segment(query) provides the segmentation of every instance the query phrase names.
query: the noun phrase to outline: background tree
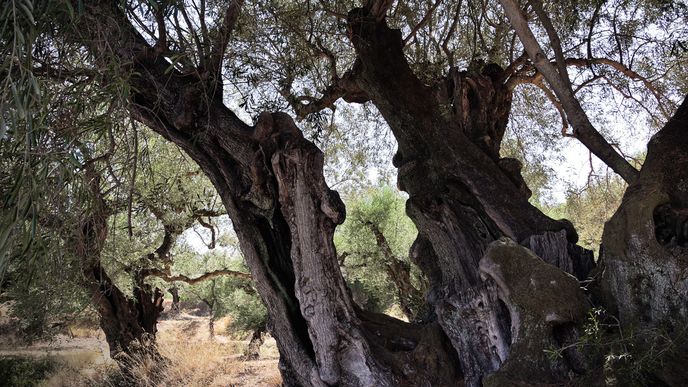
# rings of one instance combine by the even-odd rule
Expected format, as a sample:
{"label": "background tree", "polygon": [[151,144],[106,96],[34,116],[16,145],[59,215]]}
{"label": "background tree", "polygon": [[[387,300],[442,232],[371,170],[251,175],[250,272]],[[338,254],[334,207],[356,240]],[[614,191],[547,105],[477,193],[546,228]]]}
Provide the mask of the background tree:
{"label": "background tree", "polygon": [[[348,201],[349,208],[347,220],[338,230],[335,240],[344,274],[354,294],[354,299],[368,310],[384,313],[394,304],[398,305],[408,322],[420,317],[424,303],[426,281],[408,257],[408,251],[417,233],[413,225],[404,213],[404,198],[389,187],[373,188],[366,192],[358,192],[354,198]],[[394,288],[397,294],[390,292]]]}

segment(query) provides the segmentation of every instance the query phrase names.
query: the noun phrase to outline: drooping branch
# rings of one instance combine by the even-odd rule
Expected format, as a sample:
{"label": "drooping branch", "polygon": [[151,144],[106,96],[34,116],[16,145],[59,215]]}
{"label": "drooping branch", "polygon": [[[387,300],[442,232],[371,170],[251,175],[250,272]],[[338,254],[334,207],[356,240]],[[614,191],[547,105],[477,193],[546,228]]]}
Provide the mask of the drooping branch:
{"label": "drooping branch", "polygon": [[210,222],[206,222],[202,217],[198,217],[197,220],[198,221],[200,225],[209,230],[210,230],[211,234],[211,240],[209,244],[206,246],[210,249],[214,249],[216,244],[216,235],[215,228]]}
{"label": "drooping branch", "polygon": [[568,137],[574,137],[568,133],[568,121],[563,107],[561,103],[547,86],[540,80],[532,83],[540,88],[556,109],[560,116],[562,123],[562,127],[561,132],[563,136]]}
{"label": "drooping branch", "polygon": [[[562,104],[550,88],[543,83],[543,74],[535,69],[535,74],[529,75],[521,75],[534,71],[532,65],[523,62],[522,58],[527,58],[527,53],[522,56],[513,62],[505,71],[505,75],[507,87],[513,90],[518,85],[526,83],[532,84],[540,88],[560,114],[562,121],[562,134],[567,137],[575,137],[568,133],[567,129],[569,127],[566,113]],[[608,58],[591,58],[566,58],[564,61],[566,66],[585,67],[591,68],[592,65],[603,65],[608,66],[617,71],[631,80],[641,82],[645,87],[657,100],[658,106],[664,116],[668,117],[665,102],[670,102],[654,85],[652,81],[626,66],[622,63]],[[622,94],[625,98],[632,99],[648,112],[649,116],[655,116],[641,101],[631,95],[628,95],[621,90],[604,76],[594,73],[593,77],[577,85],[573,93],[575,94],[587,84],[600,78],[607,79],[609,84]],[[554,60],[553,65],[560,66]],[[623,154],[619,151],[622,157],[626,158]]]}
{"label": "drooping branch", "polygon": [[[568,77],[564,63],[563,55],[558,55],[560,64],[555,67],[546,56],[530,28],[526,19],[518,5],[514,0],[500,0],[500,3],[535,67],[542,73],[561,103],[574,129],[574,135],[592,152],[606,164],[608,165],[626,181],[631,182],[637,179],[638,171],[612,147],[596,129],[591,122],[573,93]],[[559,40],[551,43],[556,46]],[[556,34],[556,30],[550,32]]]}
{"label": "drooping branch", "polygon": [[667,119],[671,116],[665,105],[666,97],[663,101],[663,95],[655,86],[651,80],[641,75],[637,72],[628,67],[621,62],[607,58],[567,58],[565,61],[567,65],[570,65],[578,67],[584,67],[596,64],[609,66],[623,75],[632,80],[641,82],[650,93],[654,96],[663,115]]}
{"label": "drooping branch", "polygon": [[432,17],[433,14],[442,1],[443,0],[436,0],[429,8],[424,16],[419,23],[415,25],[410,33],[403,39],[402,43],[404,46],[413,38],[414,38],[418,31],[426,25]]}
{"label": "drooping branch", "polygon": [[441,47],[447,58],[450,68],[454,66],[454,57],[453,53],[448,46],[451,39],[457,27],[461,12],[463,1],[459,0],[457,5],[456,11],[452,20],[451,24],[443,41]]}

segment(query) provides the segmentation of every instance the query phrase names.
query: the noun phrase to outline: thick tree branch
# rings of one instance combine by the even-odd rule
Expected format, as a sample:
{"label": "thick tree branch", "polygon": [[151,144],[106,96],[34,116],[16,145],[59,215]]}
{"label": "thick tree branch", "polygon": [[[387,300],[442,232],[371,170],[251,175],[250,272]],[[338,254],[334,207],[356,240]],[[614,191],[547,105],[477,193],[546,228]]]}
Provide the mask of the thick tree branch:
{"label": "thick tree branch", "polygon": [[[560,101],[574,129],[574,135],[593,153],[629,183],[637,179],[638,171],[611,146],[595,128],[575,97],[572,88],[567,81],[568,75],[560,74],[545,55],[530,28],[526,19],[518,5],[514,0],[500,0],[501,5],[534,65],[543,75]],[[565,65],[558,66],[563,68],[565,73]]]}
{"label": "thick tree branch", "polygon": [[210,230],[211,234],[211,240],[209,244],[206,246],[210,249],[214,249],[216,245],[216,235],[214,226],[209,222],[204,221],[202,217],[198,217],[197,220],[198,221],[200,225],[209,230]]}
{"label": "thick tree branch", "polygon": [[192,278],[184,275],[171,275],[169,271],[156,269],[147,270],[148,275],[160,278],[168,282],[179,281],[192,285],[222,276],[231,276],[247,280],[251,280],[251,274],[232,270],[224,269],[217,270],[205,273],[197,277]]}
{"label": "thick tree branch", "polygon": [[210,56],[208,63],[208,70],[212,72],[219,86],[222,84],[221,80],[221,69],[222,63],[230,38],[232,32],[241,13],[241,8],[243,4],[243,0],[233,0],[230,1],[222,21],[217,38],[212,44]]}
{"label": "thick tree branch", "polygon": [[441,47],[447,58],[450,68],[454,67],[454,63],[453,54],[449,49],[448,45],[456,29],[460,16],[463,1],[459,0],[457,5],[456,11],[453,18],[447,34],[443,40]]}
{"label": "thick tree branch", "polygon": [[530,3],[541,22],[544,27],[555,55],[557,69],[561,78],[566,86],[570,89],[571,87],[571,83],[565,63],[565,59],[558,34],[555,29],[552,22],[542,4],[539,0],[530,0]]}
{"label": "thick tree branch", "polygon": [[158,31],[158,38],[154,46],[156,50],[161,53],[167,51],[168,47],[166,26],[165,23],[165,7],[164,3],[157,3],[152,2],[155,6],[154,13],[157,25]]}
{"label": "thick tree branch", "polygon": [[294,110],[299,120],[303,119],[310,114],[315,113],[328,108],[332,108],[337,100],[341,98],[349,103],[363,103],[369,100],[368,94],[359,87],[356,81],[360,66],[357,60],[351,69],[346,72],[342,77],[334,79],[332,84],[322,91],[322,95],[318,98],[302,96],[294,96],[291,91],[291,80],[284,81],[280,92]]}
{"label": "thick tree branch", "polygon": [[369,10],[369,14],[375,18],[377,22],[382,21],[386,16],[387,11],[392,5],[394,1],[392,0],[368,0],[365,7]]}

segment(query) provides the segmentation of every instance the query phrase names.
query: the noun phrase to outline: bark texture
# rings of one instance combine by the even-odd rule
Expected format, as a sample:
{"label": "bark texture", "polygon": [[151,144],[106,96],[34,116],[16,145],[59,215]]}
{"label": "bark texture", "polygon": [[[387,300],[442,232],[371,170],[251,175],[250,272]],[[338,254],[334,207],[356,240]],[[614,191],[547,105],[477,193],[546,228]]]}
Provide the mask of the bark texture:
{"label": "bark texture", "polygon": [[[358,57],[356,65],[333,93],[343,95],[355,90],[355,101],[370,99],[384,116],[400,146],[393,163],[399,168],[398,186],[410,194],[406,210],[420,231],[410,255],[430,279],[427,301],[433,309],[425,324],[410,324],[362,310],[354,303],[342,277],[332,238],[335,227],[344,221],[345,211],[339,196],[324,183],[322,151],[304,137],[288,114],[263,112],[252,125],[246,124],[223,104],[218,67],[240,4],[232,3],[230,21],[223,28],[221,47],[212,47],[213,57],[198,68],[179,71],[132,26],[116,1],[85,1],[77,39],[83,41],[98,63],[115,63],[129,72],[131,115],[180,147],[194,159],[215,186],[234,225],[255,285],[269,312],[270,330],[281,352],[280,365],[285,385],[322,386],[465,385],[472,386],[514,379],[530,383],[559,383],[575,366],[570,360],[551,367],[541,356],[545,346],[559,343],[556,337],[575,338],[574,327],[585,310],[576,278],[586,279],[593,264],[590,253],[574,246],[578,236],[569,222],[549,219],[527,201],[530,193],[521,176],[519,162],[498,156],[512,102],[507,73],[497,66],[476,64],[463,71],[453,68],[437,84],[425,85],[413,72],[404,55],[400,31],[388,27],[384,17],[390,1],[369,1],[368,6],[350,11],[347,21],[349,36]],[[634,316],[643,315],[642,324],[679,326],[685,318],[685,262],[687,193],[684,175],[686,168],[685,102],[680,114],[652,140],[646,164],[605,233],[599,297],[617,311],[623,324],[632,324]],[[538,257],[515,243],[530,248]],[[630,181],[635,171],[627,170]],[[669,292],[675,286],[680,295]]]}
{"label": "bark texture", "polygon": [[130,369],[130,360],[146,356],[159,361],[164,360],[155,346],[155,338],[157,321],[162,309],[162,294],[157,288],[153,292],[148,285],[143,283],[143,276],[135,277],[134,299],[128,298],[112,281],[100,264],[101,254],[108,232],[108,218],[112,213],[101,191],[101,178],[91,162],[85,168],[86,183],[92,197],[92,204],[88,212],[84,214],[81,224],[67,240],[75,255],[83,258],[83,271],[87,287],[90,291],[100,317],[100,325],[104,332],[110,349],[110,355],[125,373]]}
{"label": "bark texture", "polygon": [[399,169],[399,187],[409,193],[407,212],[416,224],[420,235],[413,248],[412,258],[428,276],[432,287],[428,299],[433,305],[439,323],[457,352],[467,385],[479,386],[484,376],[498,369],[508,356],[512,334],[508,312],[499,296],[494,281],[481,281],[478,264],[490,243],[503,236],[538,248],[546,261],[556,263],[562,268],[585,278],[592,263],[592,256],[574,248],[577,236],[569,222],[552,220],[528,203],[529,192],[520,175],[520,165],[513,159],[500,159],[499,150],[510,110],[511,94],[506,85],[502,69],[495,65],[477,66],[469,71],[450,69],[448,77],[434,86],[425,85],[415,75],[404,57],[400,32],[389,27],[367,7],[350,11],[348,21],[350,38],[361,62],[359,86],[368,94],[390,126],[400,146],[393,162]]}
{"label": "bark texture", "polygon": [[151,291],[149,286],[135,288],[134,293],[135,299],[128,298],[110,279],[99,264],[92,269],[93,278],[96,282],[93,298],[100,316],[100,326],[104,333],[110,349],[110,357],[116,361],[125,372],[130,368],[131,362],[146,357],[159,361],[163,360],[156,347],[155,342],[158,318],[163,309],[162,304],[163,299],[162,294],[158,289]]}
{"label": "bark texture", "polygon": [[480,262],[480,272],[483,277],[496,283],[500,300],[504,302],[510,314],[512,341],[509,357],[497,372],[487,377],[484,382],[485,386],[500,386],[536,383],[548,383],[555,384],[567,379],[571,367],[561,360],[551,360],[543,349],[557,348],[562,344],[557,341],[555,331],[566,330],[584,320],[588,306],[587,300],[576,278],[543,261],[531,251],[506,238],[503,238],[490,244],[486,253]]}
{"label": "bark texture", "polygon": [[681,385],[688,377],[685,366],[678,366],[688,352],[685,335],[688,324],[688,278],[685,274],[688,267],[688,179],[688,100],[687,97],[672,119],[649,141],[647,157],[637,181],[629,186],[617,211],[606,225],[603,234],[600,264],[596,274],[595,294],[607,309],[618,316],[623,329],[638,331],[642,338],[643,332],[659,330],[676,343],[675,354],[656,370],[659,378],[669,385]]}
{"label": "bark texture", "polygon": [[[202,73],[187,74],[171,69],[167,60],[160,56],[130,24],[115,2],[86,2],[81,21],[81,37],[99,60],[109,61],[116,57],[117,62],[131,64],[131,110],[134,117],[178,145],[196,161],[215,186],[233,223],[257,290],[270,312],[271,330],[281,354],[280,366],[286,384],[310,386],[339,385],[381,386],[402,385],[446,385],[460,379],[460,370],[442,365],[456,364],[454,352],[442,344],[442,332],[434,325],[419,328],[409,324],[396,324],[392,336],[385,324],[387,317],[360,312],[352,301],[340,272],[332,238],[335,226],[344,221],[344,207],[337,193],[329,189],[323,180],[323,153],[304,138],[289,116],[282,113],[262,113],[252,127],[244,123],[222,103],[222,95],[216,93]],[[105,31],[108,42],[100,38]]]}

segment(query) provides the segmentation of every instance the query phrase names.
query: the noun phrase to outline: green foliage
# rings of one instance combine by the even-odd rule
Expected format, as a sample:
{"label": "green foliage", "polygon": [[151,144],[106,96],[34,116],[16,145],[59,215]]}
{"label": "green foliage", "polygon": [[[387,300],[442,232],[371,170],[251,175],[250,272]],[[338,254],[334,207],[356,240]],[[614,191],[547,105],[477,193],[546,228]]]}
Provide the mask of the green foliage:
{"label": "green foliage", "polygon": [[49,358],[38,359],[7,357],[5,358],[0,358],[0,380],[3,386],[12,387],[31,387],[36,386],[46,379],[48,375],[56,369],[56,363]]}
{"label": "green foliage", "polygon": [[66,265],[52,265],[36,268],[29,282],[12,284],[3,295],[3,298],[13,300],[11,311],[12,315],[19,318],[21,333],[24,340],[30,341],[51,336],[62,327],[66,324],[83,317],[91,306],[90,295],[83,285],[83,279],[80,275],[80,266],[75,262],[71,262]]}
{"label": "green foliage", "polygon": [[396,291],[389,291],[396,288],[387,273],[387,257],[371,229],[370,223],[382,232],[393,255],[411,267],[412,279],[417,288],[424,289],[424,281],[421,274],[408,258],[409,249],[416,237],[417,232],[412,222],[405,214],[405,198],[397,191],[387,186],[360,191],[357,196],[352,194],[347,202],[348,213],[345,223],[336,229],[335,242],[340,257],[344,257],[343,272],[356,300],[366,308],[375,311],[384,312],[399,301]]}
{"label": "green foliage", "polygon": [[248,292],[241,288],[235,288],[228,295],[222,303],[223,307],[232,318],[230,328],[234,331],[252,331],[264,327],[267,322],[267,309],[255,292]]}
{"label": "green foliage", "polygon": [[622,329],[618,320],[602,308],[592,308],[583,326],[579,340],[564,347],[545,350],[552,359],[562,359],[565,351],[574,349],[585,355],[588,372],[575,383],[576,386],[583,386],[604,381],[604,385],[638,387],[656,385],[664,385],[657,376],[671,376],[666,374],[677,366],[682,368],[684,359],[680,357],[676,357],[688,343],[688,327],[666,329],[661,327],[638,330],[633,328]]}
{"label": "green foliage", "polygon": [[[507,137],[503,141],[499,156],[517,159],[521,162],[523,167],[521,171],[522,176],[532,193],[530,202],[537,206],[541,206],[552,201],[551,195],[551,191],[556,182],[553,169],[547,165],[547,161],[551,160],[557,157],[555,153],[559,148],[556,146],[555,137],[547,134],[526,134],[519,131],[520,126],[516,124],[512,124],[512,130],[507,133]],[[530,150],[540,148],[540,152]],[[512,115],[512,120],[516,120]]]}
{"label": "green foliage", "polygon": [[569,219],[574,225],[579,235],[579,240],[578,244],[597,253],[601,243],[604,224],[614,213],[619,206],[626,188],[625,182],[617,176],[609,174],[600,178],[594,178],[580,191],[569,190],[565,203],[555,206],[546,208],[545,212],[552,217]]}

